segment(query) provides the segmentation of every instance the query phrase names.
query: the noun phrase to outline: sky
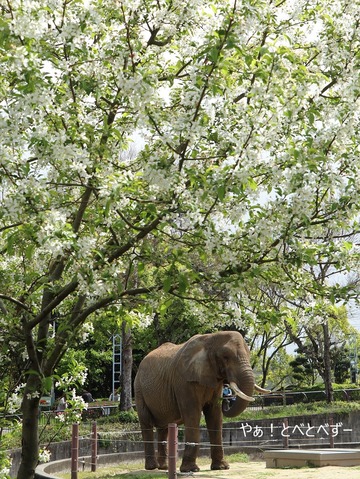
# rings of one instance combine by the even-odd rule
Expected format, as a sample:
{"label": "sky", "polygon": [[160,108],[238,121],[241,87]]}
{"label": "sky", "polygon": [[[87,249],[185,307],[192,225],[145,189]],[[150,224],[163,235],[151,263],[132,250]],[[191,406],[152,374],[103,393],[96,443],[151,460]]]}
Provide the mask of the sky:
{"label": "sky", "polygon": [[350,324],[353,326],[360,332],[360,307],[356,305],[354,301],[350,301],[347,307],[348,307],[348,315]]}

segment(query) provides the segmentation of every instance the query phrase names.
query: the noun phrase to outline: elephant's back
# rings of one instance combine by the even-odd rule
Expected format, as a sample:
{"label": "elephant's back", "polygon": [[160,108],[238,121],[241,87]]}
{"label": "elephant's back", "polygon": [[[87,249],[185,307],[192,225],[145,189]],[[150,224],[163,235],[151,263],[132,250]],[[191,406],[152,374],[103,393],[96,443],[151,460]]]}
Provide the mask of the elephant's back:
{"label": "elephant's back", "polygon": [[137,375],[141,380],[150,376],[158,376],[162,374],[169,375],[169,367],[179,348],[179,346],[169,342],[163,344],[159,347],[147,354],[140,363]]}

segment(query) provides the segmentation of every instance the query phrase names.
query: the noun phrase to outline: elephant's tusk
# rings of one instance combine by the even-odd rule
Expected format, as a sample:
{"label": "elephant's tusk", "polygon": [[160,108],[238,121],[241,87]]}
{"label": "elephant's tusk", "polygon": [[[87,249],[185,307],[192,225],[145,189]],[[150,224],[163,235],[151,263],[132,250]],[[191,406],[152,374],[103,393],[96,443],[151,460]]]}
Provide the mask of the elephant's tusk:
{"label": "elephant's tusk", "polygon": [[260,392],[258,393],[266,394],[271,393],[271,390],[268,390],[261,387],[256,384],[254,386],[255,391]]}
{"label": "elephant's tusk", "polygon": [[242,392],[234,382],[230,382],[229,386],[236,394],[238,396],[242,399],[248,401],[248,402],[252,402],[256,400],[252,397],[247,396],[244,392]]}

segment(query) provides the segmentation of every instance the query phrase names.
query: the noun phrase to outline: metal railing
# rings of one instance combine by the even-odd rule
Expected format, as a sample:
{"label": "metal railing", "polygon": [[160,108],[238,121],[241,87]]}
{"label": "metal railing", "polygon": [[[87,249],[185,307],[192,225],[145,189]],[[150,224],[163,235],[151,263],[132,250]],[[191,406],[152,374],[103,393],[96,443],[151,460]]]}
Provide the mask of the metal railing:
{"label": "metal railing", "polygon": [[[321,401],[326,401],[326,396],[325,391],[320,390],[316,391],[275,391],[269,394],[261,395],[256,396],[254,402],[247,409],[261,410],[267,407],[271,407],[289,405],[301,403],[309,403]],[[92,420],[97,418],[114,414],[118,409],[118,404],[113,405],[107,405],[90,407],[82,413],[82,420]],[[339,389],[334,391],[334,401],[360,401],[360,388],[347,388],[345,389]],[[62,412],[51,410],[39,410],[39,425],[53,424],[57,420],[57,416]],[[11,429],[11,421],[15,422],[21,420],[22,416],[21,414],[4,415],[0,415],[0,429]]]}
{"label": "metal railing", "polygon": [[[306,403],[322,401],[326,401],[326,394],[324,390],[319,390],[317,391],[275,391],[269,394],[260,395],[256,396],[255,401],[250,407],[258,409],[270,406],[279,406],[290,405],[300,403]],[[360,388],[347,388],[345,389],[340,389],[334,390],[334,401],[360,401]]]}

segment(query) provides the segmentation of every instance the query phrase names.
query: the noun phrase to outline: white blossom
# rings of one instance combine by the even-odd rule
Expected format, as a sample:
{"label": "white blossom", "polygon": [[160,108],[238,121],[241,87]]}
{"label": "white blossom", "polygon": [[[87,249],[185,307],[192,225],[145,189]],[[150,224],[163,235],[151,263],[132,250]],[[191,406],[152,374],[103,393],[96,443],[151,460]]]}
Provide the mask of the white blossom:
{"label": "white blossom", "polygon": [[47,449],[43,448],[45,449],[40,449],[39,454],[39,462],[42,463],[46,463],[50,461],[51,457],[51,452]]}
{"label": "white blossom", "polygon": [[40,392],[36,391],[29,393],[26,394],[26,398],[30,400],[35,398],[39,398],[40,396]]}

